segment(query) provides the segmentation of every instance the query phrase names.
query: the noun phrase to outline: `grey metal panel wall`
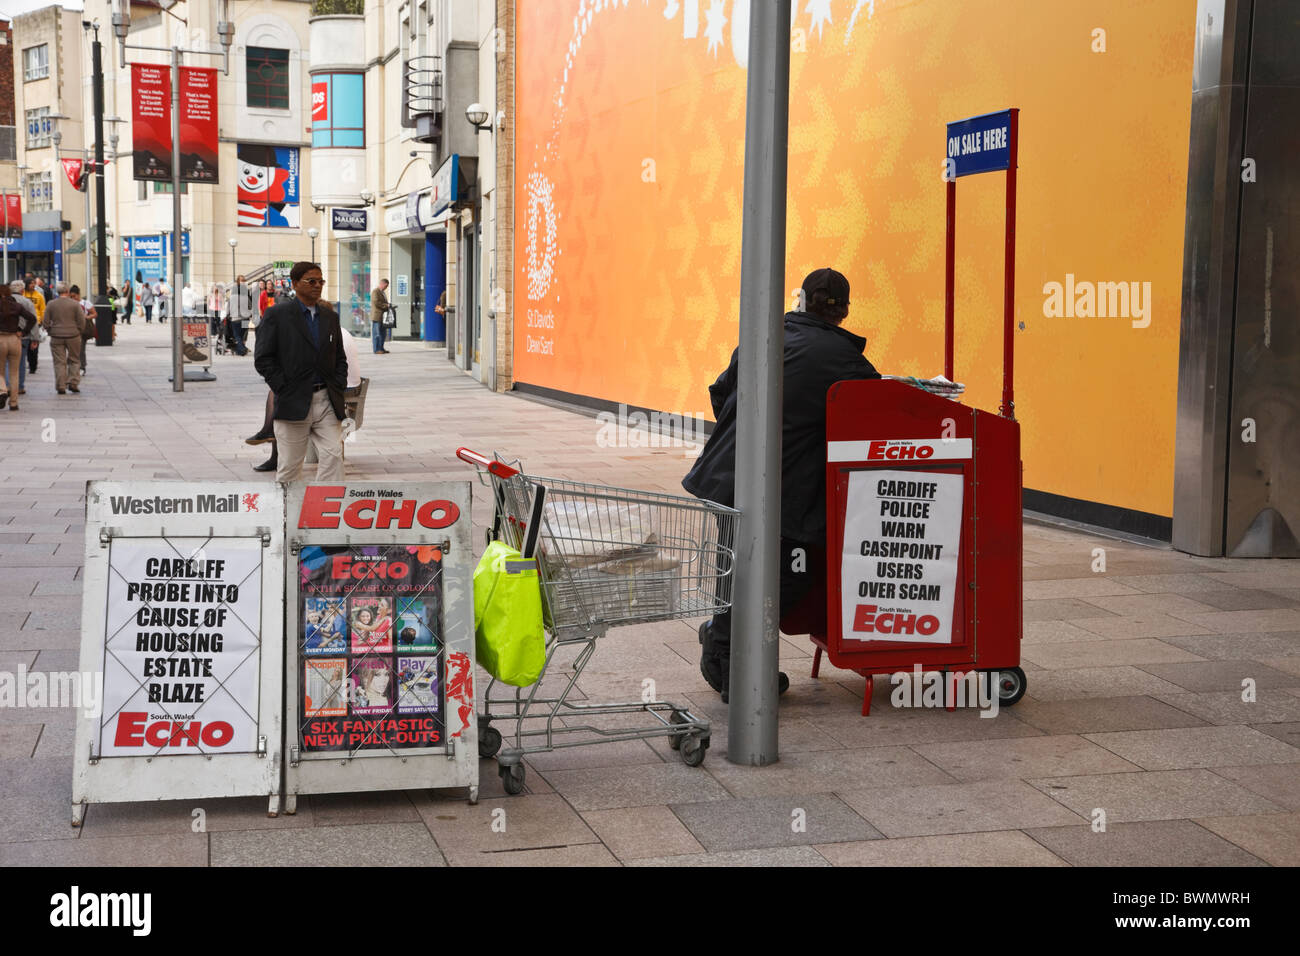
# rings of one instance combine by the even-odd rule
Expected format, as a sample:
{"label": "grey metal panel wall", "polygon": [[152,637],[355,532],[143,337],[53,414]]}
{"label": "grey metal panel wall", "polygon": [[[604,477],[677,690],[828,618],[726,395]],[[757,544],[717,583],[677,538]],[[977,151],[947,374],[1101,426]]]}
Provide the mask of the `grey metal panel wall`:
{"label": "grey metal panel wall", "polygon": [[1179,549],[1202,555],[1223,554],[1232,367],[1232,337],[1239,215],[1242,187],[1240,166],[1244,131],[1251,6],[1250,0],[1198,0],[1194,67],[1182,299],[1172,544]]}
{"label": "grey metal panel wall", "polygon": [[[1226,551],[1233,556],[1300,556],[1300,351],[1300,161],[1300,4],[1292,0],[1258,0],[1253,4],[1245,121],[1244,157],[1255,163],[1255,182],[1242,185],[1237,251],[1237,274],[1227,472]],[[1254,441],[1243,440],[1244,420],[1254,421]]]}

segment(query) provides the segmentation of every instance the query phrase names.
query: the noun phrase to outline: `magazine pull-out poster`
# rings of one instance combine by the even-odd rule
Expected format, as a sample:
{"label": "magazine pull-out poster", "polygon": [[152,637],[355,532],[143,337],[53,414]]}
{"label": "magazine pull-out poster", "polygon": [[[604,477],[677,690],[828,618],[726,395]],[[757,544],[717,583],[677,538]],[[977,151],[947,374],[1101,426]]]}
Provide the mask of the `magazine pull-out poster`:
{"label": "magazine pull-out poster", "polygon": [[278,811],[282,662],[278,628],[283,606],[283,501],[280,492],[242,483],[92,482],[88,488],[80,679],[100,689],[92,706],[84,708],[78,723],[74,775],[74,823],[87,803],[258,794],[272,795],[271,811]]}
{"label": "magazine pull-out poster", "polygon": [[297,794],[369,790],[466,787],[476,800],[478,763],[473,678],[472,554],[469,531],[470,483],[357,483],[342,485],[289,485],[287,530],[291,564],[287,571],[288,648],[286,812],[294,812]]}
{"label": "magazine pull-out poster", "polygon": [[443,693],[442,554],[440,547],[403,545],[325,547],[303,546],[298,557],[301,583],[298,644],[301,673],[300,711],[302,752],[384,750],[442,746],[445,734]]}

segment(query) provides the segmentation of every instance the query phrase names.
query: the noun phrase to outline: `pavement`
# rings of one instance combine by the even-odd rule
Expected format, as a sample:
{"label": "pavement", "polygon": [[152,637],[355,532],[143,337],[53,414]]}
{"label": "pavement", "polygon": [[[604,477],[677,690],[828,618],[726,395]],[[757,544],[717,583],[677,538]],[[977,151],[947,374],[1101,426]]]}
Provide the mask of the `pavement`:
{"label": "pavement", "polygon": [[[91,806],[80,831],[69,827],[74,710],[0,707],[0,865],[793,865],[1300,866],[1300,561],[1201,559],[1166,549],[1026,522],[1023,663],[1029,690],[1020,703],[987,720],[975,710],[894,709],[887,680],[877,680],[870,717],[859,716],[866,680],[823,663],[819,680],[811,678],[807,638],[782,637],[781,658],[793,684],[780,706],[780,761],[759,769],[726,761],[727,711],[698,672],[697,620],[613,629],[601,642],[578,687],[586,699],[640,698],[644,680],[654,680],[658,698],[684,702],[713,719],[713,745],[702,767],[688,768],[662,741],[617,743],[554,751],[528,759],[525,794],[505,797],[492,760],[482,761],[479,805],[450,792],[418,791],[303,797],[297,815],[268,819],[262,799],[205,800],[206,828],[194,833],[194,800]],[[88,479],[244,479],[266,452],[242,443],[261,423],[265,391],[250,358],[217,357],[217,381],[170,391],[168,326],[120,326],[116,347],[91,350],[81,395],[56,396],[47,348],[18,413],[0,409],[0,672],[76,670],[80,635],[84,484]],[[517,455],[534,473],[673,492],[690,461],[684,448],[606,447],[595,419],[513,395],[493,395],[423,345],[398,341],[384,357],[359,340],[364,374],[372,378],[363,428],[347,448],[349,478],[463,480],[473,473],[453,456],[457,445]],[[474,505],[475,542],[489,517],[485,494]]]}

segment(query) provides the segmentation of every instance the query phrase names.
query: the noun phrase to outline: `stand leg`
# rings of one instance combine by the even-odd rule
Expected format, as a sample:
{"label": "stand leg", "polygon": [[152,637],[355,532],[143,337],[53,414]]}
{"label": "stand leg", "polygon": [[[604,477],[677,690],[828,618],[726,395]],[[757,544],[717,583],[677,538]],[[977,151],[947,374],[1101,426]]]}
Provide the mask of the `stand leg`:
{"label": "stand leg", "polygon": [[814,654],[811,673],[811,677],[816,678],[819,676],[819,671],[822,653],[822,648],[817,646]]}
{"label": "stand leg", "polygon": [[286,815],[296,815],[297,793],[289,793],[285,795],[285,802],[284,811]]}
{"label": "stand leg", "polygon": [[72,807],[71,824],[73,828],[80,828],[84,820],[85,808],[85,803],[73,803]]}
{"label": "stand leg", "polygon": [[864,674],[866,682],[863,705],[861,713],[863,717],[869,716],[870,712],[872,698],[874,691],[874,676],[871,674]]}
{"label": "stand leg", "polygon": [[469,787],[468,801],[470,805],[477,805],[479,798],[479,788],[477,784]]}
{"label": "stand leg", "polygon": [[954,712],[956,708],[956,686],[958,681],[962,675],[958,672],[945,672],[945,709],[949,712]]}
{"label": "stand leg", "polygon": [[280,809],[280,797],[279,793],[270,794],[267,815],[270,819],[278,817]]}

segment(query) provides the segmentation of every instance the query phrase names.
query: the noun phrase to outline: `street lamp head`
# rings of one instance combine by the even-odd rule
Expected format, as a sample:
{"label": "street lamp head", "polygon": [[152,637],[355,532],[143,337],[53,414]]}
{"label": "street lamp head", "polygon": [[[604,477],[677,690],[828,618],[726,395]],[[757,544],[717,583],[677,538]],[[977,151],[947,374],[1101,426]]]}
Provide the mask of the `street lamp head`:
{"label": "street lamp head", "polygon": [[231,237],[228,242],[232,250],[236,247],[238,243],[238,239]]}
{"label": "street lamp head", "polygon": [[319,230],[314,227],[307,229],[308,236],[314,240],[319,234]]}
{"label": "street lamp head", "polygon": [[56,147],[60,146],[62,141],[62,134],[60,130],[55,130],[52,134],[52,141]]}
{"label": "street lamp head", "polygon": [[372,203],[374,199],[373,193],[369,191],[362,191],[359,195],[362,201],[368,205]]}
{"label": "street lamp head", "polygon": [[487,108],[479,103],[476,102],[469,105],[466,109],[466,117],[469,122],[477,128],[483,128],[489,118],[490,114]]}

